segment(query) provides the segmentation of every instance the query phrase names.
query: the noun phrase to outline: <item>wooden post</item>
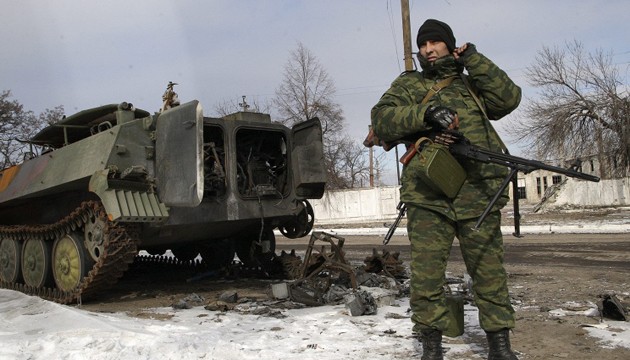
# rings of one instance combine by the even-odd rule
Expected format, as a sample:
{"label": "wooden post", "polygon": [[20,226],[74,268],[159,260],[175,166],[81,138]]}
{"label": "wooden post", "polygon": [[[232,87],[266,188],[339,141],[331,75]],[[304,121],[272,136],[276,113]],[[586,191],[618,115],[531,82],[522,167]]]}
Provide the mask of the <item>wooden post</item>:
{"label": "wooden post", "polygon": [[374,175],[373,156],[374,156],[373,153],[374,152],[373,147],[370,147],[369,149],[370,163],[370,173],[369,178],[370,184],[370,188],[373,188],[374,186]]}
{"label": "wooden post", "polygon": [[402,21],[403,31],[403,47],[404,51],[405,71],[413,71],[414,69],[412,54],[412,48],[410,24],[410,19],[409,0],[401,0]]}

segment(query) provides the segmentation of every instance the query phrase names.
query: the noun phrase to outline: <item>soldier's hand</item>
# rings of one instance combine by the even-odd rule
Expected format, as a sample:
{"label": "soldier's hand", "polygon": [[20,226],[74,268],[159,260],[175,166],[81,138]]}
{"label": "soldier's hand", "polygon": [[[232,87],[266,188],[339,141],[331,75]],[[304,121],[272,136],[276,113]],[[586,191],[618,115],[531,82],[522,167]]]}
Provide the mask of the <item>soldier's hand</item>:
{"label": "soldier's hand", "polygon": [[453,128],[453,124],[457,122],[457,114],[452,110],[446,107],[442,106],[431,106],[425,111],[424,121],[430,126],[436,129],[444,129]]}
{"label": "soldier's hand", "polygon": [[465,43],[465,44],[455,49],[452,54],[457,62],[462,63],[460,64],[465,64],[468,58],[472,55],[478,52],[475,45],[471,43]]}

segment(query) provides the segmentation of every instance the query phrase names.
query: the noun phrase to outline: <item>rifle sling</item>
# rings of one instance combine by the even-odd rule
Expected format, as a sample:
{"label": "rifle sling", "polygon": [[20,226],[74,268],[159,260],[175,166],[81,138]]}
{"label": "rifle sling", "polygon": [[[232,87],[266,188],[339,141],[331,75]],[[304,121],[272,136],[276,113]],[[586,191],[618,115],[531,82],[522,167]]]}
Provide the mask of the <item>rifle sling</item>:
{"label": "rifle sling", "polygon": [[453,76],[444,79],[438,82],[431,87],[421,102],[421,104],[425,104],[436,94],[440,91],[448,86],[453,82],[456,77],[457,76]]}
{"label": "rifle sling", "polygon": [[[460,76],[466,87],[469,93],[483,114],[486,122],[490,127],[496,134],[496,131],[493,126],[487,114],[485,106],[484,106],[473,88],[464,74],[460,72]],[[500,136],[496,136],[497,139],[500,145],[507,155],[509,153],[507,147],[504,143]]]}

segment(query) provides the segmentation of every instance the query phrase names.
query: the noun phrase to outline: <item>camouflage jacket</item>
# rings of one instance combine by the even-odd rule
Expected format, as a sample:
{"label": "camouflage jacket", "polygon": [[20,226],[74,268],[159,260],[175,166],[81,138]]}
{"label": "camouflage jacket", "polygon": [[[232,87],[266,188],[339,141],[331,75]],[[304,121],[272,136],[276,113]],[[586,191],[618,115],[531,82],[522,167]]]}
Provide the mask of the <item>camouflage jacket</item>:
{"label": "camouflage jacket", "polygon": [[[398,77],[371,110],[371,121],[373,129],[380,139],[389,142],[425,132],[431,132],[431,128],[424,123],[424,115],[427,108],[432,105],[443,105],[459,113],[460,131],[475,145],[497,152],[502,152],[502,143],[499,136],[485,117],[461,78],[464,68],[468,71],[467,78],[491,120],[497,120],[508,114],[518,106],[521,98],[521,91],[503,71],[482,54],[475,53],[468,56],[463,65],[456,61],[452,55],[440,58],[431,65],[425,61],[421,62],[423,71],[405,73]],[[508,171],[506,167],[465,159],[459,161],[467,173],[467,178],[454,200],[432,190],[417,176],[419,159],[416,155],[402,171],[401,201],[425,207],[437,211],[454,220],[470,219],[480,216],[490,200],[495,194]],[[452,76],[457,76],[451,84],[437,93],[425,104],[420,104],[431,87],[442,79]],[[504,206],[508,200],[507,191],[495,205],[495,210]]]}

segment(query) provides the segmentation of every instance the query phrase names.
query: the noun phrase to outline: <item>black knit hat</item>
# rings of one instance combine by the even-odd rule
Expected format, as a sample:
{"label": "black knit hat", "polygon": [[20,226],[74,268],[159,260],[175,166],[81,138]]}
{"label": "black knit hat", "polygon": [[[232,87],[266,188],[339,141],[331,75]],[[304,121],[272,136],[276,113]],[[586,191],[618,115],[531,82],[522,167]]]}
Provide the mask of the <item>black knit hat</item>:
{"label": "black knit hat", "polygon": [[453,52],[455,48],[456,40],[449,25],[441,21],[433,19],[427,19],[420,27],[418,31],[417,40],[418,49],[425,41],[443,41],[447,46],[449,52]]}

